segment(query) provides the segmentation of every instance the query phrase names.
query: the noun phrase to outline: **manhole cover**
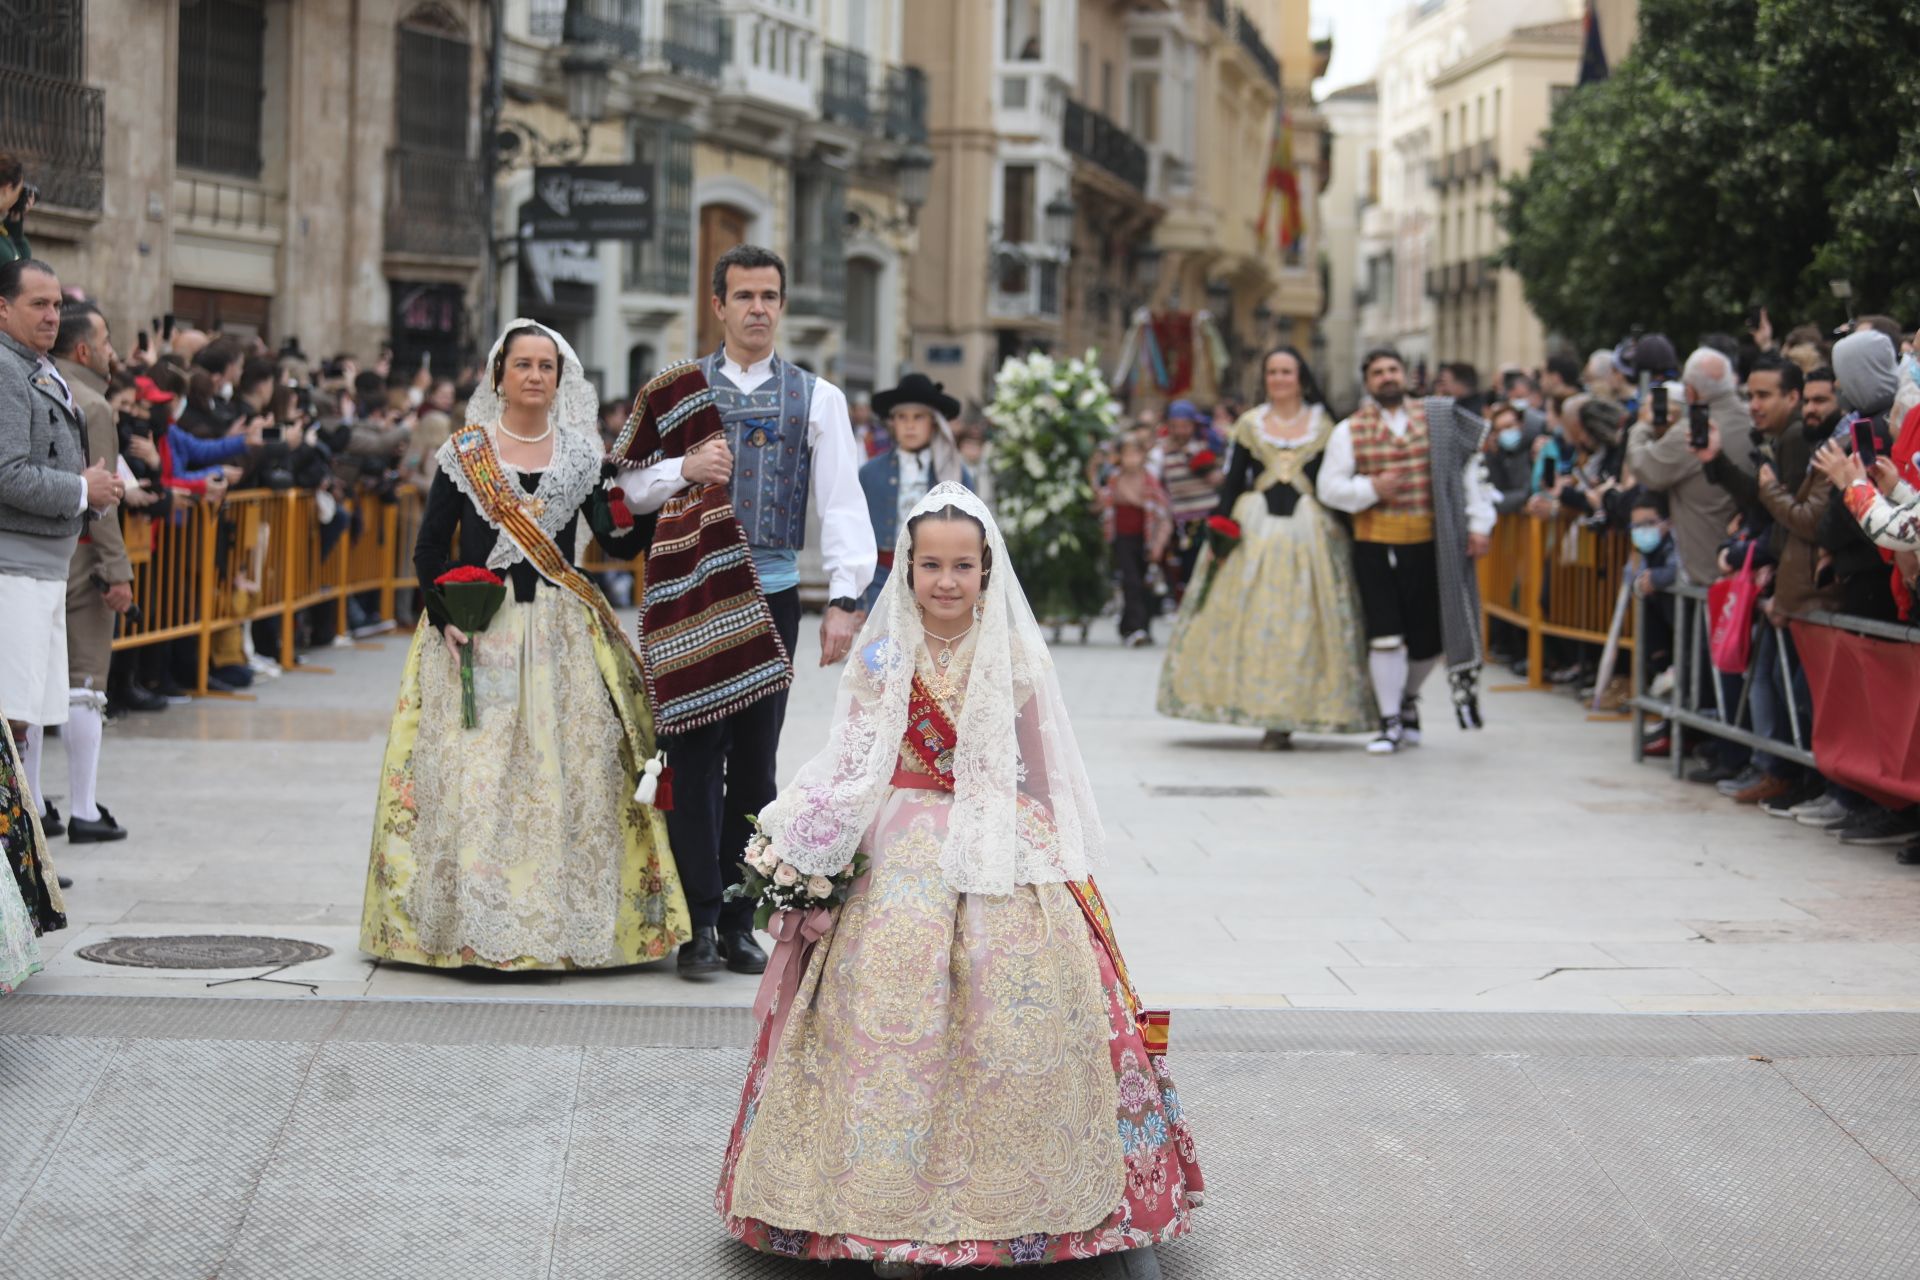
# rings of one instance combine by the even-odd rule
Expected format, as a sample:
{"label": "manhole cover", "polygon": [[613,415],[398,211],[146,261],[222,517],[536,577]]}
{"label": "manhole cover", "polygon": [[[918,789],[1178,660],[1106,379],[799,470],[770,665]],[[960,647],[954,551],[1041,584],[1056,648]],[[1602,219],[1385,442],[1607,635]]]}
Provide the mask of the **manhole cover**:
{"label": "manhole cover", "polygon": [[1270,788],[1257,786],[1195,785],[1157,785],[1149,788],[1149,794],[1162,797],[1200,797],[1205,798],[1266,797],[1274,795]]}
{"label": "manhole cover", "polygon": [[235,969],[291,966],[331,956],[331,947],[300,940],[253,936],[217,935],[182,935],[172,936],[111,938],[79,949],[79,957],[92,962],[122,966],[163,969]]}

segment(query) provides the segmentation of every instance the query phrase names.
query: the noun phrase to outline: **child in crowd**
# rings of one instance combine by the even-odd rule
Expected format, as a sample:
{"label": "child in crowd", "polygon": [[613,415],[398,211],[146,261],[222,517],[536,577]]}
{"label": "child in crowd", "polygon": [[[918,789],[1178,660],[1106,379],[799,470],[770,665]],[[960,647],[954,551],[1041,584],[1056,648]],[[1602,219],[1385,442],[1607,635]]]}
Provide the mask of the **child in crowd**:
{"label": "child in crowd", "polygon": [[1148,566],[1165,556],[1172,532],[1171,506],[1165,488],[1145,469],[1147,450],[1131,435],[1121,440],[1116,451],[1116,468],[1099,491],[1098,501],[1122,591],[1121,638],[1130,648],[1151,645],[1151,621],[1155,610],[1148,580]]}

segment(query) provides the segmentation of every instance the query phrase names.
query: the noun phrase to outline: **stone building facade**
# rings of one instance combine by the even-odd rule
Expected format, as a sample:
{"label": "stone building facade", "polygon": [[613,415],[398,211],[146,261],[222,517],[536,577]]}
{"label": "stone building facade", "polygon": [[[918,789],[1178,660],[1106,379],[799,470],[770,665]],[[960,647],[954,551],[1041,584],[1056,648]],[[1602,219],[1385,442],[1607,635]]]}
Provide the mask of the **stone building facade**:
{"label": "stone building facade", "polygon": [[35,252],[102,303],[122,345],[170,311],[186,323],[261,334],[274,343],[296,336],[312,355],[342,348],[367,355],[411,319],[422,341],[455,355],[485,247],[478,209],[478,96],[484,71],[483,5],[462,0],[37,0],[24,6],[30,21],[0,37],[0,79],[11,111],[0,122],[0,148],[21,154],[44,194],[27,227]]}
{"label": "stone building facade", "polygon": [[1110,374],[1130,319],[1138,308],[1213,312],[1222,323],[1241,375],[1250,352],[1283,335],[1307,345],[1322,298],[1311,231],[1290,256],[1256,230],[1266,164],[1283,101],[1291,107],[1296,159],[1311,210],[1321,148],[1320,123],[1306,92],[1316,68],[1305,5],[1278,1],[1171,0],[1147,6],[1114,0],[907,0],[908,58],[928,68],[935,167],[923,232],[942,252],[917,254],[912,265],[915,364],[967,397],[984,398],[1003,359],[1038,347],[1077,355],[1094,348]]}

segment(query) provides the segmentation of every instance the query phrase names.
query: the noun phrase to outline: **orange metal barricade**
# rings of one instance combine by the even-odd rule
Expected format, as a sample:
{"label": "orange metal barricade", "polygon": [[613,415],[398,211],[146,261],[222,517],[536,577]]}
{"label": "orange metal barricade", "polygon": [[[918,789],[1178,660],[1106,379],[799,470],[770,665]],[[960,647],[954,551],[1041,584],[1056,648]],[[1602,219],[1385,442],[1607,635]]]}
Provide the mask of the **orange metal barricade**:
{"label": "orange metal barricade", "polygon": [[[1633,550],[1628,539],[1617,530],[1597,531],[1569,521],[1512,515],[1503,517],[1495,528],[1491,550],[1479,565],[1484,633],[1491,619],[1503,620],[1527,634],[1527,677],[1529,688],[1545,689],[1544,640],[1549,636],[1603,645],[1608,638]],[[1624,618],[1620,643],[1623,652],[1633,648],[1632,618]]]}

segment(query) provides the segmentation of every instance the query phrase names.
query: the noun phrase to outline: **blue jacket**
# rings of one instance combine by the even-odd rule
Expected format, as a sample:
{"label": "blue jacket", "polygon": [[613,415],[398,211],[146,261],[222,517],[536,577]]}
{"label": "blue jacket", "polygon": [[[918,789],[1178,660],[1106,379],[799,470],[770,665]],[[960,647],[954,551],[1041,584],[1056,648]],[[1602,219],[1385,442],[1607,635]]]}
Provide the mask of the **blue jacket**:
{"label": "blue jacket", "polygon": [[175,479],[203,481],[222,464],[245,456],[248,449],[246,437],[238,435],[209,439],[196,438],[175,422],[168,426],[167,441]]}
{"label": "blue jacket", "polygon": [[[898,470],[895,451],[890,449],[865,462],[859,470],[860,483],[866,497],[879,555],[879,562],[873,579],[862,599],[862,608],[871,613],[890,573],[894,546],[899,533],[898,496]],[[969,488],[973,488],[973,474],[963,463],[960,482]]]}

